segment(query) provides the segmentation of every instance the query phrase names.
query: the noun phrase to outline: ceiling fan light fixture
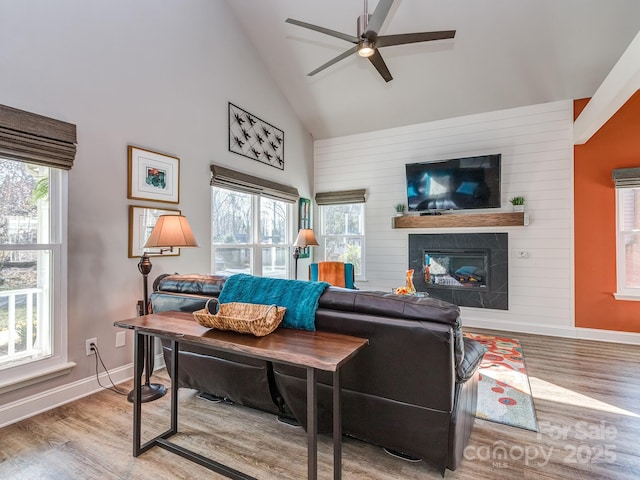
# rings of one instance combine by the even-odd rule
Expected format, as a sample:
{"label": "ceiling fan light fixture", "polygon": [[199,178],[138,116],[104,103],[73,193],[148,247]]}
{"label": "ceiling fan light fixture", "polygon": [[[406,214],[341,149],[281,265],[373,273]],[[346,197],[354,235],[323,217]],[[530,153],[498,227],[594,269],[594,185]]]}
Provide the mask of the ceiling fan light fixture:
{"label": "ceiling fan light fixture", "polygon": [[365,58],[371,57],[375,52],[374,43],[370,41],[365,39],[360,42],[358,49],[358,55]]}

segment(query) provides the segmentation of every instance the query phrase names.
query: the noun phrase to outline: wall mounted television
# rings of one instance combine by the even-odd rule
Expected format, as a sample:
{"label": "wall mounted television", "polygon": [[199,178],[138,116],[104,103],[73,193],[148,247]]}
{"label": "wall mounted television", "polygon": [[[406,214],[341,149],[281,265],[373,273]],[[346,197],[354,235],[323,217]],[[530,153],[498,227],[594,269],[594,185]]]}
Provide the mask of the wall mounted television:
{"label": "wall mounted television", "polygon": [[452,159],[440,161],[406,164],[406,178],[408,210],[415,212],[440,212],[446,210],[501,208],[501,154],[487,155]]}

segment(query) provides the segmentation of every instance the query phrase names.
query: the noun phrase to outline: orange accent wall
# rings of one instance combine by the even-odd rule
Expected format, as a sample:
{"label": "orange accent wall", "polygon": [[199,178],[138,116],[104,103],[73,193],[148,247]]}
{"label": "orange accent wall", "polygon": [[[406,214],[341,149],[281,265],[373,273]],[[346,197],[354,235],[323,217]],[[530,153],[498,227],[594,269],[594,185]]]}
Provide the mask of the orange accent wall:
{"label": "orange accent wall", "polygon": [[[640,167],[640,89],[627,102],[586,144],[574,146],[574,181],[575,203],[574,207],[575,261],[575,326],[579,327],[634,332],[640,332],[640,302],[615,300],[613,294],[616,290],[616,246],[615,191],[610,172],[617,168]],[[587,103],[588,99],[574,101],[574,117],[578,116]]]}

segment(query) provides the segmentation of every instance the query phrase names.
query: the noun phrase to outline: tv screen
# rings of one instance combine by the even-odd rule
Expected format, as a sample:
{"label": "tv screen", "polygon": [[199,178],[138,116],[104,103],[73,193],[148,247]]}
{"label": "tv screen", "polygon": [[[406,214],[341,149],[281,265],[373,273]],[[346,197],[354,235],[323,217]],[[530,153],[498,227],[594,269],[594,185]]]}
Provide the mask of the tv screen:
{"label": "tv screen", "polygon": [[501,198],[500,189],[501,181],[500,168],[501,154],[488,155],[453,159],[441,161],[406,164],[406,175],[408,210],[420,212],[433,211],[496,208],[501,207]]}

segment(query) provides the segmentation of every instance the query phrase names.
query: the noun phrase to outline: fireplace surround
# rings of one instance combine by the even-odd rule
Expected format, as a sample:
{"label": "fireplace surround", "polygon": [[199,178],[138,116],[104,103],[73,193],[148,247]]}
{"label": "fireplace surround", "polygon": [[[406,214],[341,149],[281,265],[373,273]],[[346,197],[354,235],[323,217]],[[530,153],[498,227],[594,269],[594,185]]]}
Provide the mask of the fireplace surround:
{"label": "fireplace surround", "polygon": [[409,234],[409,268],[414,270],[413,282],[417,291],[426,292],[431,296],[461,306],[504,310],[508,310],[508,233],[457,233],[453,234]]}

